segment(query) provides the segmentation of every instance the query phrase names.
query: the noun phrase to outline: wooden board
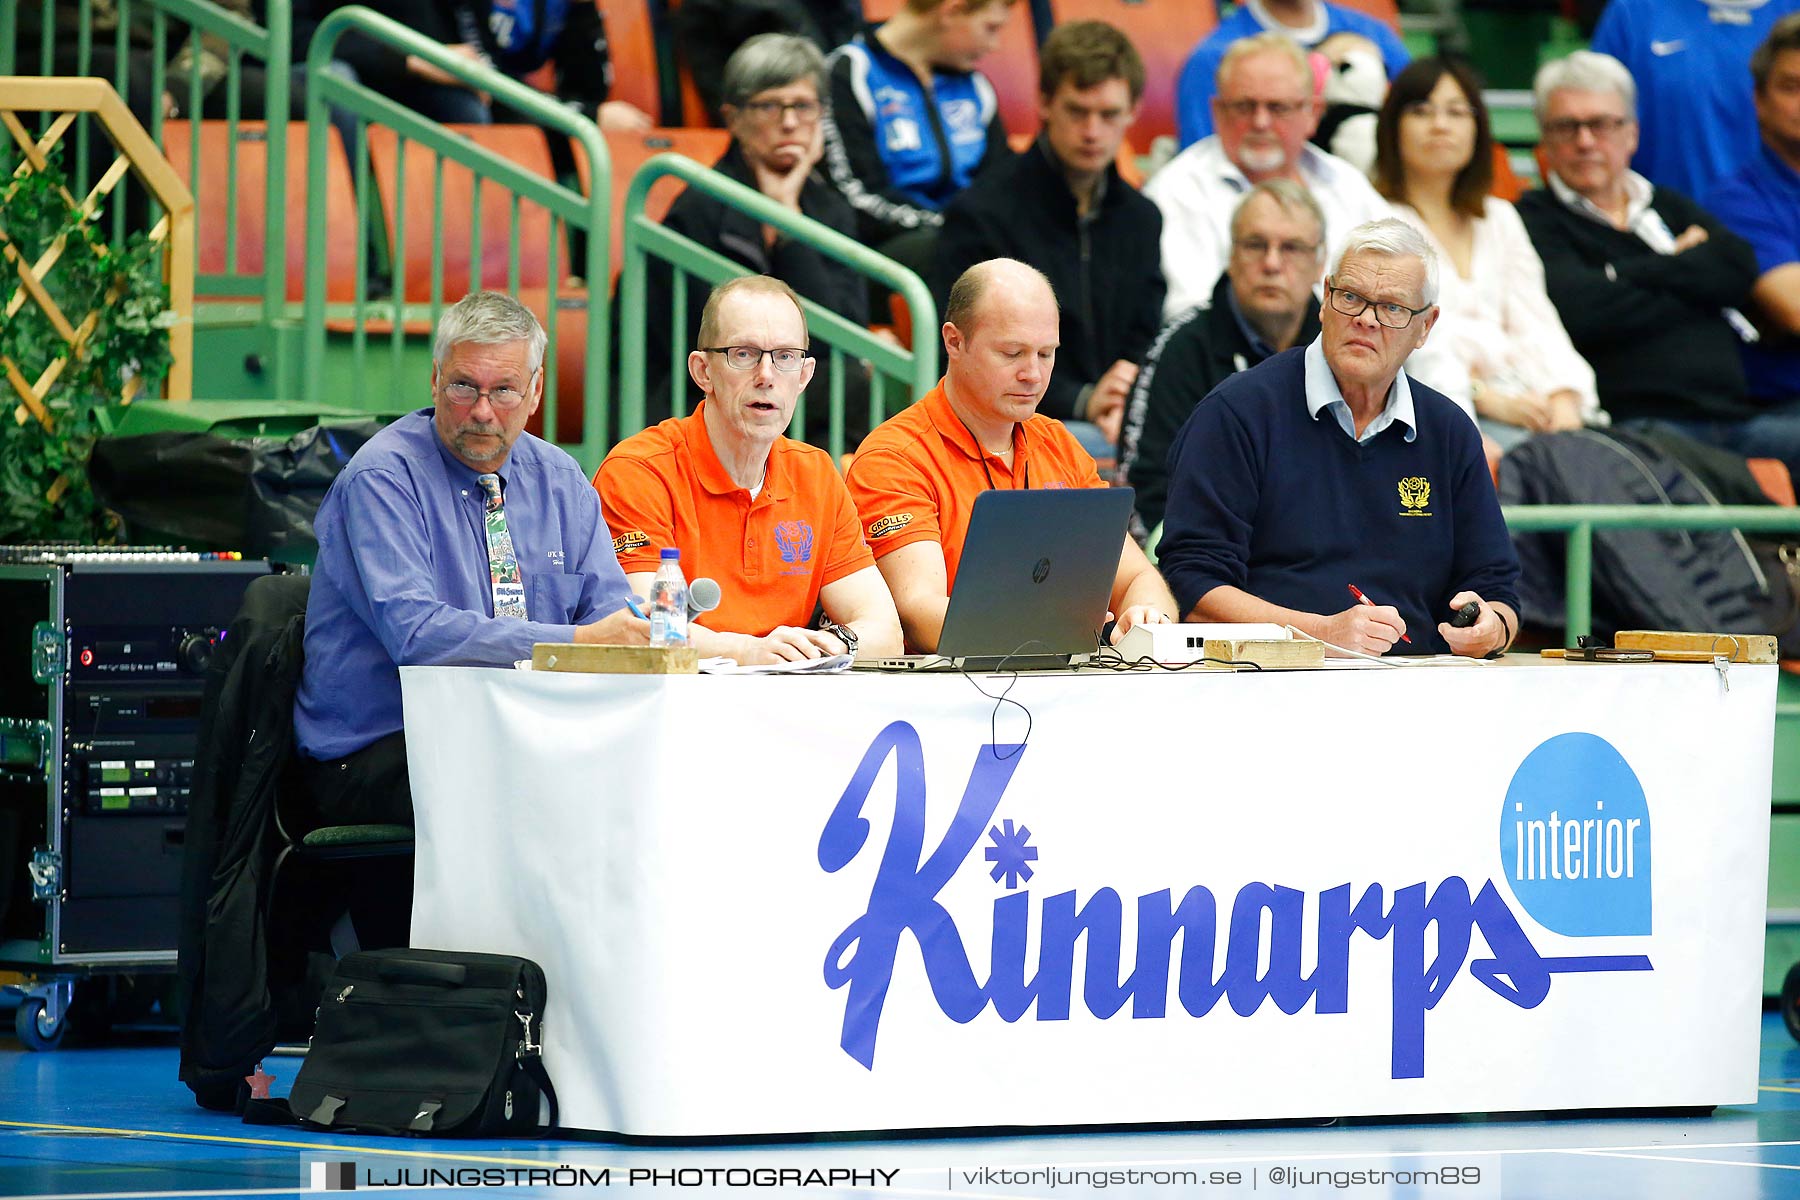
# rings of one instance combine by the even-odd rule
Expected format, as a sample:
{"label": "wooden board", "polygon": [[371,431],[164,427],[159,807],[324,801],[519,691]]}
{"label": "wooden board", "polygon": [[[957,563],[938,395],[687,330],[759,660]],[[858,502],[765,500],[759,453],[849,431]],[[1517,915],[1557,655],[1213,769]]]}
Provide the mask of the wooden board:
{"label": "wooden board", "polygon": [[1771,635],[1720,634],[1700,632],[1628,630],[1618,632],[1613,639],[1614,646],[1621,649],[1648,649],[1653,651],[1704,653],[1709,661],[1713,655],[1721,655],[1736,663],[1775,663],[1778,657],[1776,637]]}
{"label": "wooden board", "polygon": [[[1325,646],[1322,642],[1308,639],[1286,639],[1278,640],[1206,638],[1202,650],[1206,660],[1227,660],[1237,663],[1254,663],[1265,669],[1298,669],[1319,668],[1323,666]],[[1217,669],[1237,669],[1219,663]]]}
{"label": "wooden board", "polygon": [[698,674],[698,653],[691,647],[661,647],[596,644],[566,644],[538,643],[533,646],[533,670],[559,672],[641,674]]}

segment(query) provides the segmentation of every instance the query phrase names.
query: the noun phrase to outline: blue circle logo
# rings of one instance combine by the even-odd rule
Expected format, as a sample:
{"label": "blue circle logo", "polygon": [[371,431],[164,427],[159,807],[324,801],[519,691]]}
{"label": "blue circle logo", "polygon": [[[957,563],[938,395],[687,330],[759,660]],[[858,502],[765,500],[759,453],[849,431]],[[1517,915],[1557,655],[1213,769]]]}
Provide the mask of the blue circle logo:
{"label": "blue circle logo", "polygon": [[1500,822],[1500,851],[1506,879],[1522,907],[1545,928],[1563,935],[1588,937],[1651,934],[1652,923],[1650,819],[1643,787],[1625,758],[1607,740],[1589,733],[1567,733],[1542,742],[1521,764],[1509,785]]}

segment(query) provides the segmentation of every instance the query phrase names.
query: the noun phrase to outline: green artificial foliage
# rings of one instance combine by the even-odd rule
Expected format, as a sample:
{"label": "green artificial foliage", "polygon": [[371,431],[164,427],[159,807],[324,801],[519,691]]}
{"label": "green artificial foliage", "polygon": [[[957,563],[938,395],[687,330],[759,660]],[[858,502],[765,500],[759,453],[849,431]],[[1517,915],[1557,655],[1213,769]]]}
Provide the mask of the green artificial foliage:
{"label": "green artificial foliage", "polygon": [[[34,264],[60,238],[67,238],[61,255],[41,283],[69,322],[78,329],[89,313],[98,311],[98,321],[76,358],[67,363],[43,400],[53,422],[48,430],[33,416],[21,424],[12,419],[20,399],[11,386],[0,379],[0,498],[0,542],[51,540],[97,543],[117,540],[119,519],[98,504],[87,481],[87,463],[98,433],[97,411],[121,402],[127,383],[141,377],[137,394],[154,395],[171,362],[168,328],[175,322],[163,276],[164,246],[137,232],[115,247],[100,232],[102,212],[86,217],[70,203],[58,148],[45,169],[21,174],[0,196],[0,243],[15,249],[25,264]],[[30,384],[55,360],[70,357],[70,348],[40,306],[29,299],[8,319],[0,307],[0,355],[13,361]],[[9,263],[4,276],[17,280],[17,268]],[[16,285],[0,290],[0,297],[10,298]]]}

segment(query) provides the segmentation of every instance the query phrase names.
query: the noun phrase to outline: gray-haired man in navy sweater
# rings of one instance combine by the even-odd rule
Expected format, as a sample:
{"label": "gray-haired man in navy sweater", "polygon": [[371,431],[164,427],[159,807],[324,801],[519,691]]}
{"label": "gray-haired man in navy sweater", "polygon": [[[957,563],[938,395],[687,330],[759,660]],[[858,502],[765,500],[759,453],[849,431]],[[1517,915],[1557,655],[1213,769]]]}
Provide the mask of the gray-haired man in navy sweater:
{"label": "gray-haired man in navy sweater", "polygon": [[[1170,489],[1159,566],[1189,620],[1287,623],[1334,646],[1367,653],[1451,653],[1480,657],[1505,651],[1517,630],[1517,565],[1475,424],[1450,399],[1404,375],[1400,366],[1425,340],[1436,320],[1437,264],[1431,248],[1411,226],[1388,218],[1352,230],[1326,283],[1321,337],[1226,379],[1196,408],[1169,452]],[[1468,627],[1453,627],[1448,619],[1471,600],[1479,602],[1479,617]]]}

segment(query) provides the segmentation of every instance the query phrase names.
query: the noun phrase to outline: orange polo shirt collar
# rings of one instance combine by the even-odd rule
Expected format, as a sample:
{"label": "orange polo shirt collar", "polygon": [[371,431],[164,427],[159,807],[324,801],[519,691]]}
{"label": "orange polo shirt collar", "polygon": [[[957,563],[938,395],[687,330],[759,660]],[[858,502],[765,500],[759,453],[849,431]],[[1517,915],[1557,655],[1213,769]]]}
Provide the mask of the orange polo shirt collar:
{"label": "orange polo shirt collar", "polygon": [[969,458],[986,464],[995,481],[1006,478],[1014,489],[1023,488],[1029,475],[1028,461],[1026,452],[1028,443],[1023,427],[1015,421],[1012,428],[1013,462],[1010,468],[1001,456],[982,447],[948,400],[948,385],[946,377],[922,399],[928,417],[943,439]]}
{"label": "orange polo shirt collar", "polygon": [[[712,444],[704,416],[706,402],[703,398],[689,416],[679,419],[681,433],[688,446],[698,479],[708,493],[718,496],[728,496],[736,492],[748,493],[749,489],[738,484],[730,477]],[[762,487],[752,502],[753,507],[789,498],[793,491],[792,482],[784,468],[783,441],[778,439],[770,448]]]}

